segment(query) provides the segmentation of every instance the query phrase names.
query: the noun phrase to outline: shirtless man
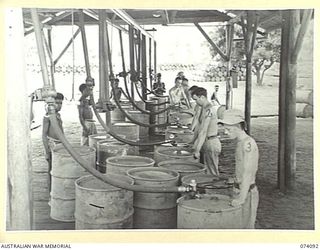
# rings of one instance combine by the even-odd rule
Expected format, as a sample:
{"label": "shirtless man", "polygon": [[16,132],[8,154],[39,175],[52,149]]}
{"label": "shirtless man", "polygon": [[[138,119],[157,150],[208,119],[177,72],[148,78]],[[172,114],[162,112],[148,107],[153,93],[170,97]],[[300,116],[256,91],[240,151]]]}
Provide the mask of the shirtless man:
{"label": "shirtless man", "polygon": [[[48,167],[49,167],[48,171],[49,175],[49,184],[48,182],[49,191],[51,191],[51,182],[52,176],[51,178],[52,162],[52,150],[56,144],[59,144],[60,142],[57,135],[55,133],[51,124],[48,112],[43,118],[43,120],[42,141],[44,146],[45,152],[45,157],[48,163]],[[59,127],[63,133],[63,128],[61,116],[59,112],[61,111],[62,105],[64,99],[64,95],[63,94],[58,92],[55,98],[56,111],[55,115],[58,122]]]}
{"label": "shirtless man", "polygon": [[219,139],[217,136],[217,128],[218,130],[217,121],[217,116],[212,104],[207,98],[207,90],[200,87],[195,90],[192,97],[201,108],[198,124],[195,129],[194,137],[193,142],[194,140],[193,150],[194,148],[194,157],[200,159],[200,151],[202,151],[204,155],[204,162],[210,174],[218,176],[219,174],[218,163],[219,159],[219,155],[221,151],[221,144]]}
{"label": "shirtless man", "polygon": [[169,96],[170,104],[173,105],[179,105],[182,99],[183,99],[182,92],[181,83],[182,85],[182,78],[178,77],[176,77],[175,82],[175,86],[173,87],[169,90]]}
{"label": "shirtless man", "polygon": [[83,129],[81,141],[81,145],[87,145],[89,144],[88,140],[88,136],[97,133],[96,127],[94,121],[92,120],[93,118],[93,114],[91,108],[91,104],[89,99],[87,99],[91,94],[93,89],[86,84],[81,84],[79,88],[79,89],[82,94],[81,98],[79,100],[78,110],[79,112],[79,119]]}
{"label": "shirtless man", "polygon": [[242,111],[234,109],[224,111],[223,115],[223,119],[218,121],[224,125],[225,131],[231,139],[236,139],[237,141],[235,160],[236,160],[235,172],[236,172],[235,186],[238,194],[235,199],[232,200],[231,205],[236,206],[244,204],[247,198],[249,199],[248,204],[250,205],[244,210],[246,210],[244,218],[245,228],[254,228],[256,217],[259,198],[258,190],[255,184],[256,174],[258,169],[259,151],[255,140],[245,132],[245,122],[243,116]]}

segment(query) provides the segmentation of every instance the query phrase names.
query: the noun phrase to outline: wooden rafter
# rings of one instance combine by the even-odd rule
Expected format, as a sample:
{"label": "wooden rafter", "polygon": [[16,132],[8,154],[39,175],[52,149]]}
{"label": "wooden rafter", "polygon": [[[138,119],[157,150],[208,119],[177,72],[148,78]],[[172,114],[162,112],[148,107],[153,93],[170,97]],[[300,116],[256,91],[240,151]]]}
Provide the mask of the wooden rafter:
{"label": "wooden rafter", "polygon": [[219,54],[224,61],[227,61],[228,59],[227,57],[220,49],[211,39],[198,23],[194,23],[194,24],[206,39],[217,53]]}

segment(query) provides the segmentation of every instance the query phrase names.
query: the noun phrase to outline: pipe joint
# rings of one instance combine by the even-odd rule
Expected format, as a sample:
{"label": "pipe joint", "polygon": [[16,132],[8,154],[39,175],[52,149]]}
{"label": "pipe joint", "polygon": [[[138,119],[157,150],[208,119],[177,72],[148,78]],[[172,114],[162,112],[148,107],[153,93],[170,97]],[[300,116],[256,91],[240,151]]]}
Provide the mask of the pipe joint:
{"label": "pipe joint", "polygon": [[95,82],[94,78],[93,78],[90,76],[88,76],[85,81],[86,85],[91,88],[93,88],[95,86]]}

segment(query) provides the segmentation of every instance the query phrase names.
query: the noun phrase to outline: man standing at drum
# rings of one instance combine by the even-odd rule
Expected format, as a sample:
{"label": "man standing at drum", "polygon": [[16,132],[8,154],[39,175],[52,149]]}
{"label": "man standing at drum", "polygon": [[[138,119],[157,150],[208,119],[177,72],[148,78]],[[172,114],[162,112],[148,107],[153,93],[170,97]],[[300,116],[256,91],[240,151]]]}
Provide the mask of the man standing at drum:
{"label": "man standing at drum", "polygon": [[[60,143],[58,137],[54,131],[49,118],[49,114],[47,112],[43,118],[43,120],[42,141],[44,146],[45,152],[45,159],[47,160],[48,164],[48,168],[49,178],[48,182],[49,192],[51,191],[51,182],[52,176],[51,178],[52,162],[52,149],[53,149],[55,145]],[[61,131],[64,132],[63,129],[62,121],[61,116],[59,112],[61,111],[62,105],[64,99],[64,95],[63,94],[58,92],[55,98],[56,113],[55,113],[58,124]]]}
{"label": "man standing at drum", "polygon": [[235,172],[236,174],[235,185],[238,195],[231,202],[231,206],[236,206],[243,205],[248,198],[249,209],[245,209],[244,223],[244,228],[254,228],[259,200],[259,194],[255,183],[256,175],[258,169],[259,151],[255,140],[245,132],[245,123],[242,111],[234,109],[224,111],[223,115],[223,119],[218,121],[224,125],[225,131],[231,139],[236,139],[237,141],[235,160],[236,160]]}
{"label": "man standing at drum", "polygon": [[201,108],[201,112],[199,116],[199,120],[197,125],[195,129],[194,137],[193,142],[194,140],[193,150],[194,148],[194,157],[200,159],[200,151],[202,151],[204,155],[204,162],[207,168],[212,175],[218,176],[219,174],[218,161],[219,163],[219,155],[221,151],[221,144],[219,139],[217,136],[217,130],[218,130],[216,113],[211,102],[207,98],[207,90],[203,88],[199,87],[193,93],[192,97]]}
{"label": "man standing at drum", "polygon": [[91,107],[91,101],[87,98],[91,96],[92,90],[92,88],[88,85],[84,83],[79,86],[79,90],[82,94],[80,99],[79,100],[78,110],[79,112],[79,119],[83,129],[81,141],[81,145],[88,145],[88,136],[97,133],[96,127],[94,121],[91,119],[93,119],[93,115],[90,105]]}

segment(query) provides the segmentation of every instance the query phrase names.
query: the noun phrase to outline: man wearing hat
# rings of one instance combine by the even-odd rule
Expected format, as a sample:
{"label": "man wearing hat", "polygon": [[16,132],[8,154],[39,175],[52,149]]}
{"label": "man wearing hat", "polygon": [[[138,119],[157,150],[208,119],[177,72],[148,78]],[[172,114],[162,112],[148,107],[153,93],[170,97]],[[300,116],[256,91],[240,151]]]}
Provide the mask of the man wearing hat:
{"label": "man wearing hat", "polygon": [[255,140],[244,131],[246,126],[242,111],[234,109],[224,111],[223,115],[223,119],[218,121],[218,123],[222,123],[225,129],[225,133],[232,139],[236,139],[237,143],[235,157],[236,164],[235,169],[236,178],[235,179],[235,189],[237,194],[236,198],[231,201],[232,206],[244,205],[244,218],[245,228],[254,228],[256,217],[259,198],[258,190],[255,184],[256,174],[258,169],[259,151]]}
{"label": "man wearing hat", "polygon": [[156,77],[156,81],[153,85],[153,90],[155,93],[155,94],[159,95],[163,95],[166,91],[165,87],[165,83],[161,81],[161,73],[157,73]]}

